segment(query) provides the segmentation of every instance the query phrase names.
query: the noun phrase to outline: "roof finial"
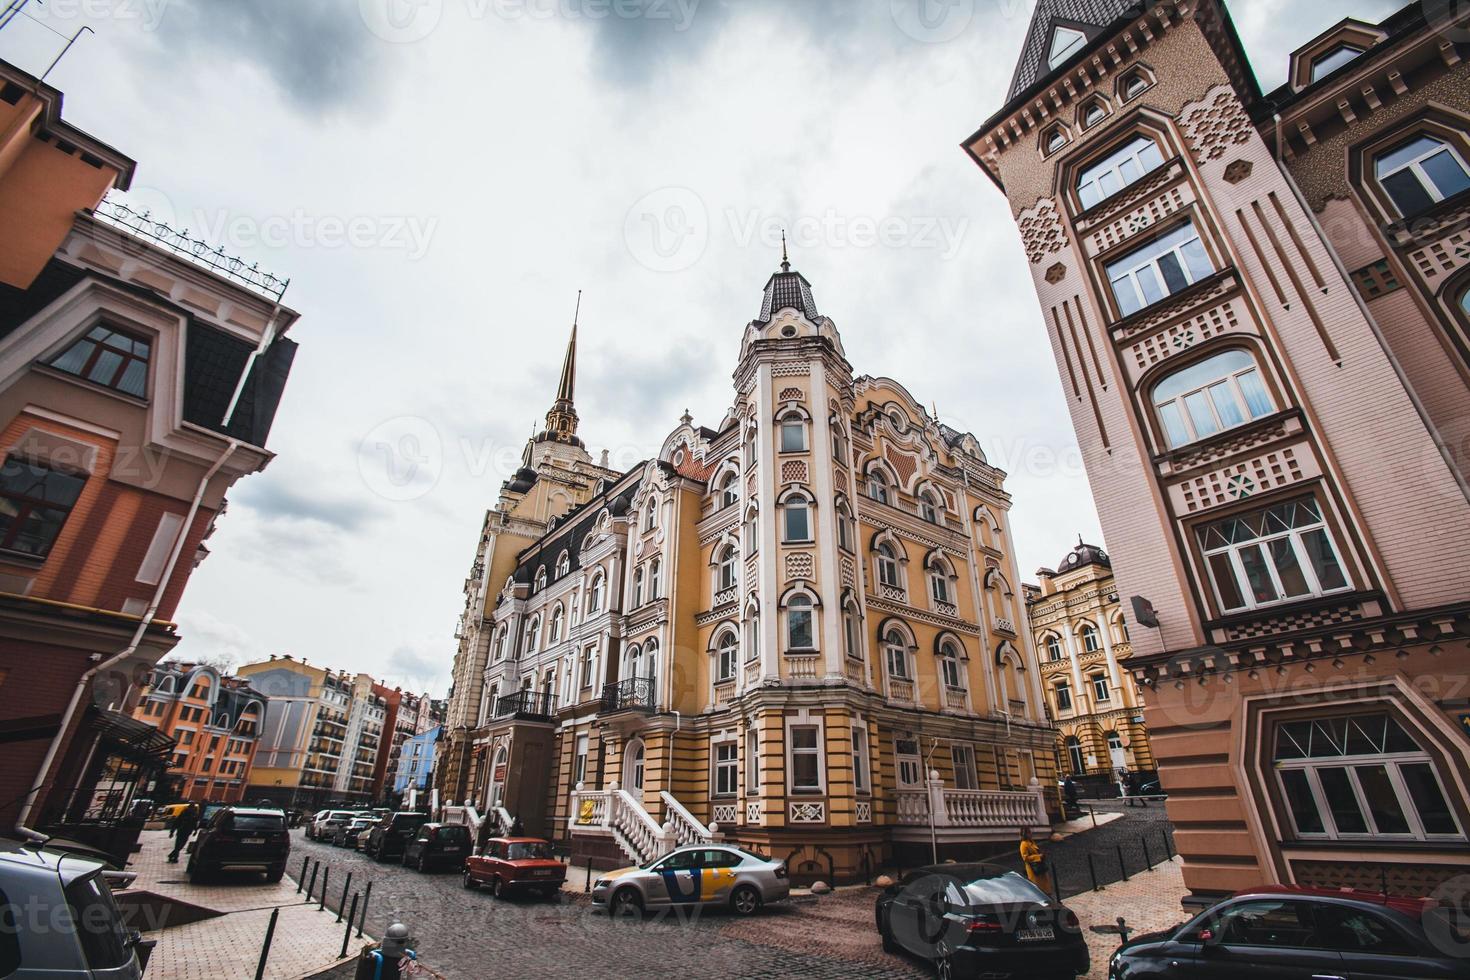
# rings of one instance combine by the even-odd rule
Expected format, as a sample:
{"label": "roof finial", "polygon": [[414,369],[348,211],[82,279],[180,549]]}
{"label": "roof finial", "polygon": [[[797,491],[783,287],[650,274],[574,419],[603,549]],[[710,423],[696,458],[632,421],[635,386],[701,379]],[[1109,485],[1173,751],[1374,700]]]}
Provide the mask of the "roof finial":
{"label": "roof finial", "polygon": [[787,242],[785,229],[783,228],[781,233],[782,247],[782,257],[781,268],[783,273],[790,273],[790,265],[787,248]]}
{"label": "roof finial", "polygon": [[1079,532],[1078,537],[1078,546],[1080,549],[1084,544],[1083,537]]}

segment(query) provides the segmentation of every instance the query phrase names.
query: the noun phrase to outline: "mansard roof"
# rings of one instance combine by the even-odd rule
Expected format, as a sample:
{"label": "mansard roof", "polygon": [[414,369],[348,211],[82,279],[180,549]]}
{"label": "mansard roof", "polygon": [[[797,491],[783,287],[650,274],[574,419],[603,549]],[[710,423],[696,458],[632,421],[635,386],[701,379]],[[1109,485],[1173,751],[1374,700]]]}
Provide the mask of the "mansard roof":
{"label": "mansard roof", "polygon": [[767,323],[782,309],[791,308],[801,313],[809,320],[815,322],[819,316],[809,282],[798,272],[789,271],[789,263],[783,262],[783,270],[772,275],[765,286],[761,310],[756,322]]}
{"label": "mansard roof", "polygon": [[[1047,63],[1055,30],[1059,26],[1082,32],[1089,45],[1119,19],[1136,17],[1150,4],[1152,0],[1037,0],[1033,15],[1008,94],[1008,101],[1014,99],[1040,80],[1052,74],[1053,69]],[[1077,58],[1075,53],[1069,63]]]}
{"label": "mansard roof", "polygon": [[580,569],[580,554],[583,543],[594,527],[604,506],[616,516],[626,514],[641,483],[641,475],[645,464],[639,463],[599,494],[561,517],[547,533],[520,553],[513,578],[517,583],[531,584],[540,569],[545,568],[549,579],[555,577],[555,563],[563,550],[569,551],[570,573]]}

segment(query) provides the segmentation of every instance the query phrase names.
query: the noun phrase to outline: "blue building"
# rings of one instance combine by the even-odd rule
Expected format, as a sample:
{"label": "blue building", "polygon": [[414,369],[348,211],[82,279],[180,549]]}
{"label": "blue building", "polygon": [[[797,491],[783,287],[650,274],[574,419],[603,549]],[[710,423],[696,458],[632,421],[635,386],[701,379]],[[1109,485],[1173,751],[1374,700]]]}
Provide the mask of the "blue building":
{"label": "blue building", "polygon": [[411,787],[425,792],[431,780],[436,743],[442,726],[436,726],[405,740],[400,753],[398,767],[394,777],[393,788],[395,792],[406,793]]}

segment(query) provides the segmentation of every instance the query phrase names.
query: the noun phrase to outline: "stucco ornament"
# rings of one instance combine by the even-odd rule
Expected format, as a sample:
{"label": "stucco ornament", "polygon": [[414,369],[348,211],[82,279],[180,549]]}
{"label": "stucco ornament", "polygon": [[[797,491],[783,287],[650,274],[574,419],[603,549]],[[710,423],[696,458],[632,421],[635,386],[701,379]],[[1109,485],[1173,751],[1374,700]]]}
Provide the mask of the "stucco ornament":
{"label": "stucco ornament", "polygon": [[1234,92],[1227,86],[1222,85],[1213,89],[1199,102],[1185,108],[1180,117],[1180,122],[1195,158],[1200,162],[1218,159],[1226,153],[1229,146],[1246,143],[1250,138],[1252,125]]}
{"label": "stucco ornament", "polygon": [[1035,207],[1019,215],[1018,224],[1028,258],[1034,264],[1040,262],[1048,255],[1061,251],[1065,243],[1063,227],[1054,201],[1050,198],[1041,200]]}

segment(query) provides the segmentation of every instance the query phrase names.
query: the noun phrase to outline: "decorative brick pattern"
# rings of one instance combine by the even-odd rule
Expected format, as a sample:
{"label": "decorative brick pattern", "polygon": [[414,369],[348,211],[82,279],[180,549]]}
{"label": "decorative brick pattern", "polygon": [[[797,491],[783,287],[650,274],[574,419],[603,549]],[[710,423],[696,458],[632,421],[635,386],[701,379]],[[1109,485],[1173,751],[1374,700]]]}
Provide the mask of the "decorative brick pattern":
{"label": "decorative brick pattern", "polygon": [[834,470],[833,479],[834,489],[839,493],[850,494],[850,486],[847,472],[845,468],[838,468]]}
{"label": "decorative brick pattern", "polygon": [[1228,302],[1205,311],[1192,318],[1169,327],[1162,333],[1142,338],[1132,349],[1137,367],[1140,372],[1176,353],[1182,352],[1201,342],[1223,333],[1238,331],[1239,323],[1234,303]]}
{"label": "decorative brick pattern", "polygon": [[1183,502],[1190,513],[1246,498],[1263,491],[1297,482],[1303,477],[1293,448],[1286,448],[1279,451],[1206,474],[1191,480],[1182,487]]}
{"label": "decorative brick pattern", "polygon": [[1180,122],[1195,158],[1201,163],[1219,158],[1225,154],[1229,146],[1247,143],[1252,133],[1252,125],[1234,92],[1226,85],[1211,90],[1202,101],[1184,109],[1180,116]]}
{"label": "decorative brick pattern", "polygon": [[761,805],[759,802],[747,802],[745,810],[745,823],[749,826],[758,826],[763,823]]}
{"label": "decorative brick pattern", "polygon": [[1433,285],[1433,281],[1439,277],[1453,272],[1470,262],[1470,229],[1457,232],[1412,253],[1409,257],[1424,277]]}
{"label": "decorative brick pattern", "polygon": [[1286,436],[1286,426],[1284,422],[1258,428],[1244,427],[1231,437],[1213,442],[1208,446],[1175,458],[1174,463],[1176,470],[1182,470],[1213,462]]}
{"label": "decorative brick pattern", "polygon": [[1170,215],[1182,209],[1185,203],[1181,186],[1175,186],[1165,193],[1152,198],[1143,205],[1100,228],[1091,236],[1090,244],[1095,253],[1112,247],[1146,230]]}
{"label": "decorative brick pattern", "polygon": [[913,456],[899,452],[890,446],[885,448],[885,457],[894,468],[897,474],[900,486],[907,486],[916,471],[918,461]]}
{"label": "decorative brick pattern", "polygon": [[809,365],[805,362],[785,362],[772,365],[772,377],[801,377],[808,376],[810,372]]}
{"label": "decorative brick pattern", "polygon": [[807,552],[788,553],[785,557],[786,579],[789,581],[797,579],[811,580],[814,575],[814,559],[812,554]]}
{"label": "decorative brick pattern", "polygon": [[1155,194],[1163,187],[1182,173],[1181,167],[1175,162],[1157,169],[1150,175],[1101,203],[1076,222],[1078,232],[1085,232],[1111,220],[1140,201]]}
{"label": "decorative brick pattern", "polygon": [[1353,272],[1350,277],[1364,298],[1371,300],[1391,293],[1401,289],[1402,285],[1394,274],[1388,261],[1384,259],[1370,264]]}
{"label": "decorative brick pattern", "polygon": [[841,562],[841,580],[844,587],[849,588],[856,589],[856,574],[854,562],[848,558],[844,558]]}
{"label": "decorative brick pattern", "polygon": [[1357,859],[1350,861],[1292,861],[1291,865],[1298,884],[1324,888],[1351,888],[1374,893],[1381,892],[1386,879],[1391,895],[1429,895],[1441,885],[1463,871],[1462,867],[1428,860],[1416,863],[1366,862]]}
{"label": "decorative brick pattern", "polygon": [[1249,178],[1253,170],[1253,163],[1245,159],[1237,159],[1225,167],[1224,178],[1228,183],[1237,184]]}
{"label": "decorative brick pattern", "polygon": [[1156,304],[1148,309],[1153,311],[1146,317],[1128,322],[1123,331],[1123,337],[1133,337],[1150,331],[1184,314],[1213,303],[1239,287],[1239,281],[1234,274],[1222,276],[1202,292],[1192,294],[1180,299]]}
{"label": "decorative brick pattern", "polygon": [[803,401],[806,395],[802,389],[795,387],[788,387],[781,390],[779,394],[779,400],[784,402],[789,401]]}
{"label": "decorative brick pattern", "polygon": [[1338,625],[1361,620],[1363,616],[1361,605],[1355,603],[1284,614],[1259,619],[1226,628],[1228,640],[1242,640],[1281,635],[1299,630]]}
{"label": "decorative brick pattern", "polygon": [[787,460],[782,462],[782,480],[786,483],[808,483],[808,467],[806,462],[801,460]]}
{"label": "decorative brick pattern", "polygon": [[1064,231],[1055,202],[1049,198],[1041,201],[1032,209],[1019,215],[1018,222],[1028,259],[1034,264],[1041,262],[1046,256],[1061,251],[1065,243]]}

